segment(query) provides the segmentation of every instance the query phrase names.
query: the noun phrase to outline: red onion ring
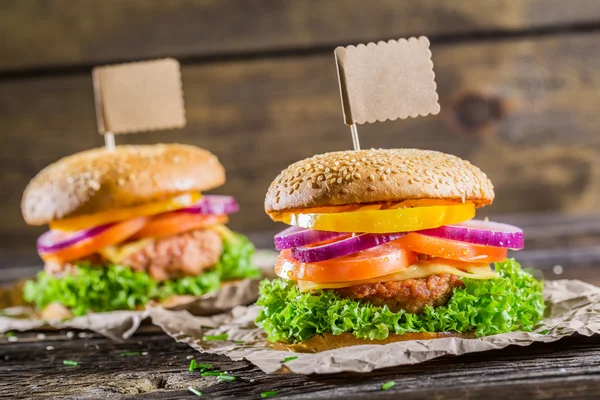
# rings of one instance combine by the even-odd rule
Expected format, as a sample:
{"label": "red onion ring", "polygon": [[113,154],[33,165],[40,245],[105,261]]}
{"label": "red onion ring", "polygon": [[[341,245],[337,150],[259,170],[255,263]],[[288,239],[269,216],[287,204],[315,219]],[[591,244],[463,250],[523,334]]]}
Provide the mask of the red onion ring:
{"label": "red onion ring", "polygon": [[195,204],[191,206],[174,211],[177,212],[182,212],[202,214],[212,214],[219,215],[235,213],[239,211],[239,206],[233,197],[220,195],[205,195]]}
{"label": "red onion ring", "polygon": [[299,247],[347,236],[348,233],[331,232],[314,230],[292,226],[274,236],[274,240],[275,248],[278,250],[282,250]]}
{"label": "red onion ring", "polygon": [[50,230],[41,235],[37,240],[37,248],[39,253],[51,253],[73,245],[79,242],[95,236],[103,232],[115,224],[111,223],[90,228],[74,232],[65,232],[53,230]]}
{"label": "red onion ring", "polygon": [[313,247],[298,247],[292,249],[292,256],[299,261],[308,263],[324,261],[356,253],[370,248],[375,247],[400,238],[407,233],[402,232],[400,233],[378,234],[363,234],[351,237],[335,242]]}
{"label": "red onion ring", "polygon": [[449,225],[436,228],[418,231],[421,234],[453,240],[481,245],[500,247],[515,250],[521,250],[524,246],[524,238],[523,231],[518,227],[506,224],[494,222],[477,220],[470,220],[454,225]]}

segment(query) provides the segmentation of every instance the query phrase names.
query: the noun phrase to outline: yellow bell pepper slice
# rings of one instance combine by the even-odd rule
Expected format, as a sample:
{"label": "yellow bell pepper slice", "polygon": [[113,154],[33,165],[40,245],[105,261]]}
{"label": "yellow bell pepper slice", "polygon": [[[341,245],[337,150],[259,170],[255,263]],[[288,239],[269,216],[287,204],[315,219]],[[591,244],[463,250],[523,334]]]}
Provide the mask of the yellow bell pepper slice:
{"label": "yellow bell pepper slice", "polygon": [[475,206],[472,202],[454,205],[438,205],[396,209],[374,210],[363,210],[334,213],[282,213],[277,219],[287,224],[315,230],[356,233],[381,233],[406,232],[434,228],[445,225],[453,224],[472,219],[475,215]]}
{"label": "yellow bell pepper slice", "polygon": [[154,215],[187,207],[192,205],[199,201],[202,196],[198,191],[194,193],[187,193],[163,200],[131,207],[109,210],[89,215],[85,215],[56,221],[50,223],[50,228],[54,230],[69,231],[75,231],[109,223],[138,217]]}

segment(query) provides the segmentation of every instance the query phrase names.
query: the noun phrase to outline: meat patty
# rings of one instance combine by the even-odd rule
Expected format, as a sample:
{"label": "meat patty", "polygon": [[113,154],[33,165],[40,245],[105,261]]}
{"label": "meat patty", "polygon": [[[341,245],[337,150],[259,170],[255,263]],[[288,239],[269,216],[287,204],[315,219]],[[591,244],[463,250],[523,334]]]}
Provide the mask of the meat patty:
{"label": "meat patty", "polygon": [[394,312],[401,310],[411,313],[421,313],[427,305],[436,306],[445,305],[451,297],[454,288],[464,286],[459,276],[448,274],[442,274],[438,275],[432,275],[426,278],[410,279],[402,281],[393,281],[359,285],[336,290],[341,296],[357,300],[367,301],[376,306],[382,306],[386,305]]}
{"label": "meat patty", "polygon": [[169,279],[174,279],[186,276],[194,276],[213,266],[218,262],[223,250],[223,244],[220,235],[212,230],[195,230],[176,235],[160,238],[122,260],[122,264],[130,267],[135,270],[147,272],[155,280],[160,282]]}

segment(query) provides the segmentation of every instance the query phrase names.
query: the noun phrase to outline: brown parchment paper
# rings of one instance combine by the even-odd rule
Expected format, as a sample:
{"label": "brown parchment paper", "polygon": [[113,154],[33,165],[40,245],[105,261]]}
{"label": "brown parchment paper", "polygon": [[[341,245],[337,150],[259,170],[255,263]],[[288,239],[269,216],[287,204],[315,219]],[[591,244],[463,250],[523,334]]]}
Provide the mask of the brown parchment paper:
{"label": "brown parchment paper", "polygon": [[334,52],[337,67],[344,120],[347,125],[380,122],[439,113],[440,109],[433,68],[432,54],[429,48],[430,43],[427,37],[382,41],[354,46],[337,47]]}
{"label": "brown parchment paper", "polygon": [[[103,335],[114,340],[120,340],[128,338],[135,333],[141,324],[149,315],[149,309],[130,311],[117,311],[101,313],[95,313],[66,320],[44,320],[38,317],[33,309],[22,301],[21,289],[23,280],[8,287],[0,288],[0,333],[11,331],[24,331],[40,329],[47,330],[68,328],[73,329],[89,330]],[[185,310],[190,315],[212,315],[225,312],[236,306],[249,304],[257,299],[259,280],[251,280],[247,279],[223,284],[219,291],[207,294],[201,297],[187,296],[181,296],[176,303],[162,305],[165,309],[174,310]],[[271,251],[257,251],[253,260],[256,266],[260,268],[265,277],[271,277],[276,254]]]}
{"label": "brown parchment paper", "polygon": [[[265,348],[266,343],[264,333],[252,323],[260,310],[259,306],[236,307],[229,312],[209,317],[194,317],[185,311],[174,311],[156,307],[148,309],[151,320],[177,341],[187,343],[197,351],[226,355],[233,360],[247,359],[266,373],[276,373],[291,372],[301,374],[323,374],[347,371],[366,372],[381,368],[418,363],[447,355],[455,355],[503,348],[512,345],[526,346],[535,342],[552,342],[576,333],[587,336],[600,333],[600,288],[577,280],[546,281],[544,294],[548,307],[547,316],[534,332],[514,332],[475,339],[447,338],[399,342],[383,345],[363,345],[338,349],[312,354],[281,351]],[[215,335],[228,333],[228,341],[201,341],[202,335]],[[295,360],[283,363],[283,359],[291,355],[298,356]],[[243,344],[232,342],[241,339]]]}
{"label": "brown parchment paper", "polygon": [[178,61],[172,58],[135,62],[97,67],[93,69],[92,74],[94,89],[98,130],[102,134],[110,133],[119,134],[164,129],[182,128],[186,125],[186,121],[180,65]]}

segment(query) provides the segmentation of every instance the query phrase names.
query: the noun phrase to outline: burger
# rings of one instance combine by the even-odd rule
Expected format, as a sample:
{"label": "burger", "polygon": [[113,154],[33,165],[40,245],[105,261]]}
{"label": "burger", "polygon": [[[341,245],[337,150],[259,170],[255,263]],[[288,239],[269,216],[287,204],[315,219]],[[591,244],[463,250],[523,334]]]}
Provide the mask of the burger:
{"label": "burger", "polygon": [[28,281],[24,288],[24,298],[35,305],[43,317],[72,317],[94,312],[138,309],[153,301],[162,302],[183,296],[200,296],[218,289],[223,282],[258,277],[260,272],[250,263],[254,248],[247,238],[226,228],[228,215],[238,211],[239,205],[229,196],[203,195],[203,192],[225,184],[225,170],[215,155],[199,147],[177,144],[160,144],[156,145],[118,146],[112,151],[102,148],[81,152],[62,159],[42,170],[26,187],[22,201],[22,215],[29,225],[49,225],[49,230],[37,240],[37,250],[45,265],[35,280]]}
{"label": "burger", "polygon": [[275,236],[275,247],[281,251],[274,270],[279,279],[261,282],[258,304],[263,307],[255,323],[266,331],[268,341],[292,350],[311,352],[358,344],[382,344],[401,340],[438,338],[451,336],[476,337],[518,330],[529,331],[541,320],[545,308],[542,294],[543,284],[507,256],[508,249],[517,250],[524,247],[523,231],[517,227],[474,218],[476,209],[492,203],[494,196],[493,184],[482,171],[465,160],[441,152],[412,149],[376,149],[325,153],[294,163],[280,173],[269,187],[265,202],[266,213],[274,220],[292,226]]}

